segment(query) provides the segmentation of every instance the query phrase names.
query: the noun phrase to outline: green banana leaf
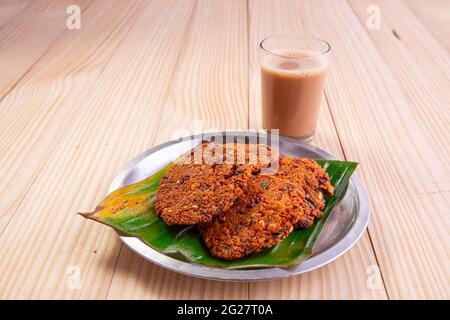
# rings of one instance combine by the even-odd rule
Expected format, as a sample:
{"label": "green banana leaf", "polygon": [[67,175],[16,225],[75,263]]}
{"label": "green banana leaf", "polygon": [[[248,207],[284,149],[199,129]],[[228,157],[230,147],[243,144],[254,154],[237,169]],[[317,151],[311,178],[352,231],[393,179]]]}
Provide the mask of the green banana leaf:
{"label": "green banana leaf", "polygon": [[95,211],[88,213],[80,213],[83,217],[103,223],[126,235],[137,237],[155,249],[174,258],[200,264],[222,268],[236,269],[274,267],[289,267],[299,263],[310,256],[314,245],[333,208],[337,202],[345,193],[349,179],[358,164],[354,162],[327,160],[316,160],[326,170],[335,189],[334,196],[326,196],[326,203],[323,216],[316,221],[309,229],[295,230],[285,239],[276,246],[255,254],[231,261],[213,257],[203,243],[195,226],[167,226],[155,213],[154,204],[157,188],[160,180],[173,165],[171,164],[146,179],[132,185],[118,189],[110,194],[96,207]]}

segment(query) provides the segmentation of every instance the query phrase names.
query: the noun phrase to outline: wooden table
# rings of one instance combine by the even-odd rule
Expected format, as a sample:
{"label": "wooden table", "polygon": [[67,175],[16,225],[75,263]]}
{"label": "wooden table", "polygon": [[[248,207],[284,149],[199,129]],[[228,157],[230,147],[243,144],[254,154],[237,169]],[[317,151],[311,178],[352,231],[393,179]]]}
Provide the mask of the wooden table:
{"label": "wooden table", "polygon": [[[9,0],[0,2],[0,298],[131,299],[209,298],[214,299],[403,299],[450,298],[449,231],[449,205],[450,1],[393,0],[305,1],[236,0],[232,1],[204,0],[99,1],[70,0],[54,1]],[[222,129],[261,128],[258,53],[258,43],[263,37],[282,33],[308,33],[329,40],[333,53],[324,96],[317,136],[313,143],[341,158],[360,162],[359,175],[368,188],[373,206],[372,217],[367,231],[357,245],[336,261],[318,270],[286,280],[252,283],[231,283],[200,280],[165,270],[144,260],[123,246],[113,230],[83,218],[75,213],[92,209],[105,195],[113,176],[123,164],[146,149],[168,140],[175,135]],[[66,23],[72,12],[66,8],[74,3],[81,9],[81,29]]]}

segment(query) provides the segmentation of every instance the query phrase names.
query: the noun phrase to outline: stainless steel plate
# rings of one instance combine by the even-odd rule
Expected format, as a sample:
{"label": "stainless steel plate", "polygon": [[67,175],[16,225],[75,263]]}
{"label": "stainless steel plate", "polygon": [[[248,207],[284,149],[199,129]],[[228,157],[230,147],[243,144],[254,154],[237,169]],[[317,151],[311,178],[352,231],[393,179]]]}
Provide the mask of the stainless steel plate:
{"label": "stainless steel plate", "polygon": [[[318,268],[336,259],[352,247],[362,235],[368,224],[370,213],[370,202],[366,191],[359,179],[354,174],[350,180],[348,188],[344,197],[334,209],[316,243],[311,257],[298,265],[287,269],[279,268],[267,268],[243,270],[230,270],[217,268],[181,261],[165,255],[147,245],[136,237],[121,237],[122,241],[131,249],[145,258],[165,268],[191,276],[217,280],[240,281],[253,281],[283,278],[307,272]],[[150,149],[135,158],[123,167],[113,180],[109,192],[141,180],[151,175],[165,166],[170,162],[205,139],[222,134],[223,133],[214,133],[188,137],[168,142]],[[302,143],[290,138],[280,137],[279,149],[281,154],[297,157],[307,157],[315,159],[336,159],[332,155],[314,146]],[[241,140],[246,137],[263,137],[265,133],[239,132],[227,133],[228,137],[231,133],[235,138]]]}

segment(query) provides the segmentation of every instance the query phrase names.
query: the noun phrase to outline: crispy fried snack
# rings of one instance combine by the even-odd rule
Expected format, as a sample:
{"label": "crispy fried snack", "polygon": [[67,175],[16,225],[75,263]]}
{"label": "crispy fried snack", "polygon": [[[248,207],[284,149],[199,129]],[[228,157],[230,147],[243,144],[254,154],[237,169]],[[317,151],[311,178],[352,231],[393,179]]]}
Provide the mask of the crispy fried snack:
{"label": "crispy fried snack", "polygon": [[274,176],[265,176],[259,175],[253,177],[249,182],[244,194],[228,212],[224,212],[213,219],[211,223],[199,226],[200,233],[206,245],[214,256],[229,260],[234,259],[272,247],[287,237],[294,228],[294,224],[302,214],[300,204],[304,196],[301,189],[296,188],[289,182]]}
{"label": "crispy fried snack", "polygon": [[295,228],[309,228],[313,223],[315,218],[321,217],[323,213],[322,211],[325,206],[325,201],[323,193],[330,195],[332,195],[334,191],[333,187],[330,183],[328,174],[320,167],[316,161],[306,158],[297,159],[288,157],[284,157],[280,159],[280,167],[277,176],[289,180],[297,186],[302,188],[305,194],[305,198],[302,204],[304,213],[295,224]]}
{"label": "crispy fried snack", "polygon": [[[202,143],[187,154],[164,176],[158,188],[157,197],[155,206],[157,214],[169,225],[179,224],[184,225],[210,222],[213,216],[230,210],[237,198],[243,195],[243,189],[252,175],[258,172],[264,167],[268,167],[278,154],[265,145],[229,144]],[[263,147],[265,149],[263,153],[269,155],[266,157],[259,157]]]}
{"label": "crispy fried snack", "polygon": [[328,176],[324,171],[314,160],[286,158],[280,158],[280,164],[278,172],[274,176],[255,175],[248,180],[240,197],[228,211],[224,211],[213,219],[211,223],[199,225],[200,233],[206,245],[214,256],[229,260],[236,259],[274,246],[287,237],[295,227],[302,228],[308,227],[313,223],[314,218],[322,215],[322,210],[325,204],[322,191],[332,194],[333,188],[329,182]]}

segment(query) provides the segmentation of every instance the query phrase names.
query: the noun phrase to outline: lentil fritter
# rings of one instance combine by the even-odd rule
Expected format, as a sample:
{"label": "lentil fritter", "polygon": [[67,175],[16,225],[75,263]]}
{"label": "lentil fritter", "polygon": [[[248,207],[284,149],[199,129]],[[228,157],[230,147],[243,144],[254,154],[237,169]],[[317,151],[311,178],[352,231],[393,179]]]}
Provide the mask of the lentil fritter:
{"label": "lentil fritter", "polygon": [[202,143],[201,145],[193,149],[178,162],[162,179],[158,188],[155,206],[157,214],[169,225],[179,224],[185,225],[210,222],[213,216],[229,210],[233,205],[236,199],[241,196],[249,178],[263,168],[268,166],[278,155],[267,146],[263,145],[233,144],[235,143],[226,144]]}
{"label": "lentil fritter", "polygon": [[290,182],[275,176],[267,176],[259,175],[254,177],[249,181],[244,195],[228,212],[224,212],[213,219],[211,223],[199,226],[200,233],[206,245],[214,256],[229,260],[234,259],[272,247],[287,237],[294,230],[294,225],[302,214],[301,203],[304,197],[303,191],[299,188],[295,188]]}
{"label": "lentil fritter", "polygon": [[314,219],[322,216],[325,205],[325,199],[323,194],[332,195],[334,191],[333,187],[330,183],[328,174],[320,167],[316,161],[306,158],[295,159],[295,158],[284,157],[280,159],[280,167],[277,176],[290,180],[294,184],[301,187],[305,194],[305,198],[302,204],[304,213],[295,224],[295,228],[308,228],[313,224]]}
{"label": "lentil fritter", "polygon": [[206,245],[214,256],[230,260],[239,258],[274,246],[287,237],[294,228],[307,228],[313,223],[314,218],[322,215],[322,210],[325,204],[322,191],[332,194],[333,188],[329,182],[328,176],[315,161],[306,159],[281,158],[278,172],[273,176],[258,175],[249,179],[243,194],[231,209],[215,217],[211,223],[199,226],[200,233]]}
{"label": "lentil fritter", "polygon": [[[181,224],[197,224],[201,237],[213,256],[229,260],[235,259],[273,247],[284,239],[296,228],[309,228],[313,223],[315,218],[322,216],[325,205],[324,194],[332,195],[334,191],[327,174],[314,160],[304,158],[298,159],[287,157],[279,157],[277,153],[267,146],[263,145],[202,143],[180,159],[162,179],[157,191],[156,212],[168,225]],[[262,173],[262,168],[273,168],[271,176]],[[278,160],[277,166],[273,163]]]}

